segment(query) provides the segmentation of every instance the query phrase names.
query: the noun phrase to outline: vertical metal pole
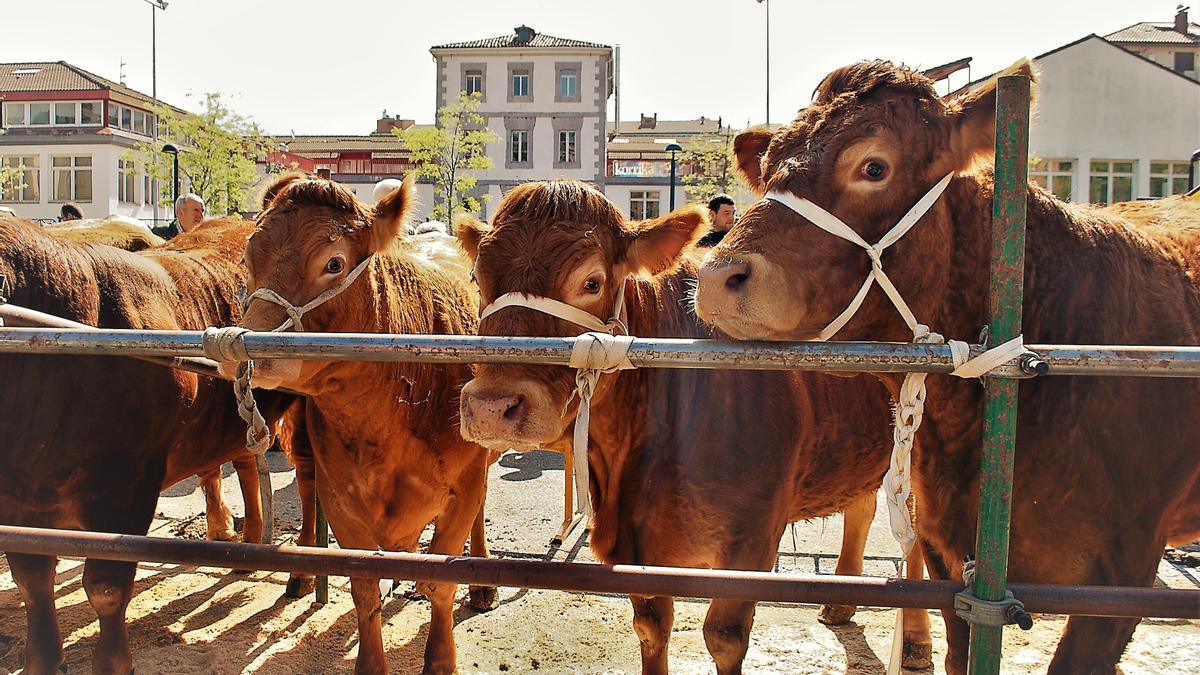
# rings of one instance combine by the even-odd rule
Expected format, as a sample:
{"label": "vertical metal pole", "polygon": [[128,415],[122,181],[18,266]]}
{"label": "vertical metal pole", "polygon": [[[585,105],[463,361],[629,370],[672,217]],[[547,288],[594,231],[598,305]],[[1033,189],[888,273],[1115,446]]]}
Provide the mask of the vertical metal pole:
{"label": "vertical metal pole", "polygon": [[[158,105],[156,79],[156,17],[157,7],[151,3],[152,15],[152,98],[155,109]],[[153,226],[158,227],[160,207],[160,190],[157,178],[152,178],[151,185],[153,196]],[[154,145],[157,153],[158,142],[158,120],[155,119],[152,130]],[[157,111],[151,114],[157,115]]]}
{"label": "vertical metal pole", "polygon": [[[1026,214],[1030,79],[1025,76],[1004,76],[997,81],[995,184],[993,211],[991,277],[989,291],[990,344],[1000,344],[1021,333]],[[1016,432],[1018,380],[988,378],[985,394],[975,577],[972,592],[979,599],[997,601],[1005,598]],[[1003,628],[971,625],[969,672],[973,675],[999,674]]]}
{"label": "vertical metal pole", "polygon": [[[329,529],[319,497],[316,501],[316,546],[322,548],[329,548]],[[320,604],[326,604],[328,601],[328,576],[317,576],[316,582],[315,595],[316,602]]]}
{"label": "vertical metal pole", "polygon": [[770,125],[770,23],[769,16],[770,0],[766,0],[765,4],[766,18],[766,81],[765,124]]}
{"label": "vertical metal pole", "polygon": [[670,181],[669,210],[674,212],[676,199],[675,195],[676,175],[676,153],[673,149],[671,154],[670,177]]}

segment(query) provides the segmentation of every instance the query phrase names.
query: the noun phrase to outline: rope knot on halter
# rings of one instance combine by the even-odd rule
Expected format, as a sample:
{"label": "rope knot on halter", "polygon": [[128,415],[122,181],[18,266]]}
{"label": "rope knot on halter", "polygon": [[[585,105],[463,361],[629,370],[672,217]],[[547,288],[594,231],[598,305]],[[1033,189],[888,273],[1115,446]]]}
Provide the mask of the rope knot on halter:
{"label": "rope knot on halter", "polygon": [[500,296],[481,311],[480,321],[507,307],[525,307],[563,320],[589,330],[577,336],[573,344],[569,367],[576,369],[575,388],[565,406],[578,398],[579,404],[573,431],[572,448],[575,471],[576,511],[591,518],[593,511],[590,500],[588,460],[587,456],[590,419],[590,403],[601,374],[636,368],[627,356],[634,339],[621,317],[624,309],[625,280],[620,280],[618,287],[612,316],[606,321],[566,303],[546,297],[514,292]]}

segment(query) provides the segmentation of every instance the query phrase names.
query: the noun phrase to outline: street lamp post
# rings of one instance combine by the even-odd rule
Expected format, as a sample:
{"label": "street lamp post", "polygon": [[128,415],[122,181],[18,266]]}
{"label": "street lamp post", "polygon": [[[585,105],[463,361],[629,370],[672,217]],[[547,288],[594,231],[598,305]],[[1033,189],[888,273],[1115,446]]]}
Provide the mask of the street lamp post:
{"label": "street lamp post", "polygon": [[671,211],[675,210],[676,200],[676,178],[677,172],[676,153],[683,150],[682,146],[677,143],[673,142],[666,146],[666,150],[671,153],[670,180],[670,191],[669,202]]}
{"label": "street lamp post", "polygon": [[180,195],[179,172],[179,151],[177,147],[169,143],[162,146],[162,152],[172,154],[173,156],[173,182],[172,203],[176,202]]}
{"label": "street lamp post", "polygon": [[770,84],[770,25],[769,0],[755,0],[760,4],[765,4],[766,22],[765,38],[766,48],[766,97],[765,124],[770,125],[770,92],[769,88]]}
{"label": "street lamp post", "polygon": [[[167,0],[143,0],[152,7],[152,99],[156,109],[158,105],[156,75],[156,11],[167,9],[168,4]],[[160,199],[158,181],[156,177],[152,181],[153,203],[153,215],[155,227],[159,219]],[[158,136],[158,121],[155,117],[152,127],[152,138],[157,144]]]}

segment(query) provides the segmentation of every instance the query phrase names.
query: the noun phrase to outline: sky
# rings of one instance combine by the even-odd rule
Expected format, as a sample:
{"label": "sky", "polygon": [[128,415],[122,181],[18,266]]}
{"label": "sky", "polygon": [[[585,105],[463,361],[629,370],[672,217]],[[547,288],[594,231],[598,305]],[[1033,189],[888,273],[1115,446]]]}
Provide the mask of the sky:
{"label": "sky", "polygon": [[[435,110],[435,68],[430,45],[505,35],[523,23],[550,35],[621,46],[621,118],[657,113],[662,120],[721,116],[736,128],[765,121],[765,6],[752,0],[617,0],[595,1],[457,0],[372,2],[365,0],[173,0],[157,17],[157,86],[160,99],[194,111],[205,92],[220,92],[236,111],[275,134],[370,133],[380,112],[431,123]],[[1103,35],[1140,21],[1172,21],[1177,0],[1009,0],[995,3],[966,0],[819,2],[811,0],[770,0],[770,121],[785,122],[809,101],[813,88],[829,70],[866,58],[883,58],[925,68],[972,56],[972,78],[994,72],[1024,56],[1035,56],[1092,33]],[[118,81],[123,60],[127,86],[151,92],[151,6],[144,0],[4,0],[0,18],[0,62],[63,60]]]}

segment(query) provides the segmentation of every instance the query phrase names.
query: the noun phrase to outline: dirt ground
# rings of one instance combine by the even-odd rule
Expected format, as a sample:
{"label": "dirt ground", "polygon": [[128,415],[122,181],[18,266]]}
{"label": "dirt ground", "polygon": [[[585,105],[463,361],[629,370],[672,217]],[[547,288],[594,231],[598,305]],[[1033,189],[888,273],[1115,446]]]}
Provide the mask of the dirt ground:
{"label": "dirt ground", "polygon": [[[346,578],[332,578],[329,604],[317,606],[311,596],[297,601],[283,597],[284,573],[233,574],[223,570],[143,563],[139,568],[136,596],[129,609],[130,632],[138,673],[302,673],[351,672],[357,648],[354,612]],[[641,670],[628,599],[617,596],[504,588],[497,609],[480,615],[460,603],[455,628],[460,673],[635,673]],[[818,624],[816,607],[761,604],[744,669],[754,673],[885,673],[895,610],[861,609],[849,625],[833,628]],[[577,531],[560,550],[547,546],[561,511],[562,457],[545,452],[506,456],[492,470],[488,508],[489,534],[495,556],[594,562]],[[1200,621],[1148,620],[1142,622],[1120,666],[1126,674],[1200,673]],[[58,568],[57,599],[69,673],[88,671],[98,625],[81,587],[82,563],[63,559]],[[393,672],[419,672],[427,631],[429,603],[403,593],[409,584],[384,605],[385,639]],[[798,525],[781,539],[778,567],[783,571],[831,573],[842,533],[839,516]],[[1032,631],[1005,629],[1005,673],[1044,672],[1065,621],[1062,617],[1039,616]],[[670,651],[672,673],[713,673],[701,631],[706,601],[678,600]],[[163,494],[152,536],[203,536],[202,498],[193,480]],[[25,635],[24,609],[6,565],[0,567],[0,673],[20,669]],[[279,541],[289,541],[300,523],[293,472],[279,455],[271,455]],[[1200,588],[1200,551],[1173,552],[1159,567],[1159,585],[1182,588]],[[895,546],[881,505],[869,542],[867,574],[890,576],[896,569]],[[936,672],[942,672],[944,633],[938,616],[933,623]],[[236,482],[227,466],[225,488],[232,510],[241,515]]]}

